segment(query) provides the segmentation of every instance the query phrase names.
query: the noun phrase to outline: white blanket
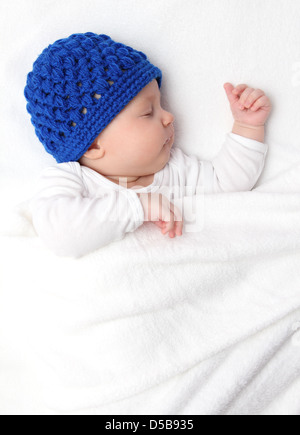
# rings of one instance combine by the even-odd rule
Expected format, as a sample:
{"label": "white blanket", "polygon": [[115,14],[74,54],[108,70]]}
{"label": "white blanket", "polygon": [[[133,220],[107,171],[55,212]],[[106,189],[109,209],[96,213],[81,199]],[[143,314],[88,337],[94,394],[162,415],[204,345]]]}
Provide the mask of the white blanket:
{"label": "white blanket", "polygon": [[[10,230],[10,236],[2,236],[1,244],[2,258],[0,283],[6,294],[1,321],[12,341],[23,350],[34,364],[45,413],[110,414],[203,414],[207,415],[246,414],[300,414],[300,334],[300,164],[252,192],[209,195],[193,197],[197,218],[204,228],[197,232],[184,232],[183,236],[172,240],[162,236],[156,225],[146,223],[134,233],[127,234],[125,238],[79,260],[58,258],[44,248],[34,234],[25,214],[19,214]],[[16,237],[12,237],[14,225]]]}
{"label": "white blanket", "polygon": [[[300,124],[297,117],[300,112],[300,5],[298,0],[225,0],[191,0],[187,3],[171,0],[110,0],[108,8],[107,1],[55,0],[2,0],[0,6],[0,42],[1,48],[0,89],[1,93],[0,118],[1,143],[0,152],[0,346],[0,413],[97,413],[296,414],[300,414],[299,355],[299,307],[300,279],[299,262]],[[269,147],[267,162],[257,189],[252,192],[197,198],[201,220],[205,218],[202,232],[189,232],[173,240],[163,237],[153,224],[146,224],[123,240],[79,261],[57,258],[43,248],[35,236],[24,204],[19,213],[4,215],[9,206],[32,195],[35,181],[42,169],[54,163],[38,141],[26,110],[23,92],[27,75],[36,57],[49,43],[73,33],[88,31],[105,33],[146,53],[163,71],[162,104],[175,115],[176,143],[184,152],[210,161],[219,150],[225,134],[231,131],[233,120],[223,86],[224,82],[241,83],[263,89],[275,106],[266,127],[266,141]],[[22,18],[16,25],[16,10]]]}

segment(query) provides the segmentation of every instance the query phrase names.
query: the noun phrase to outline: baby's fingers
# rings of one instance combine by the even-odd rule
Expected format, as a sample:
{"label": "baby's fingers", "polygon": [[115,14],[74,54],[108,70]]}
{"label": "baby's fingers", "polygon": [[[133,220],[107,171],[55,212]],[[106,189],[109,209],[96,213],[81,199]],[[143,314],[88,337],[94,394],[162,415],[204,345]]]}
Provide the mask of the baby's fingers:
{"label": "baby's fingers", "polygon": [[174,230],[176,234],[176,235],[181,236],[182,234],[183,223],[183,219],[181,211],[176,207],[174,205]]}
{"label": "baby's fingers", "polygon": [[[182,229],[178,223],[177,221],[174,226],[169,232],[169,237],[172,238],[176,237],[177,236],[182,236]],[[165,229],[163,229],[162,232],[164,234],[166,234],[168,231]]]}
{"label": "baby's fingers", "polygon": [[271,106],[270,101],[268,97],[264,95],[260,98],[252,105],[251,110],[251,111],[255,111],[261,108],[269,108]]}
{"label": "baby's fingers", "polygon": [[172,238],[176,236],[182,236],[183,225],[183,221],[176,220],[177,218],[176,216],[175,219],[173,228],[170,231],[169,236]]}
{"label": "baby's fingers", "polygon": [[[264,96],[264,92],[262,90],[258,89],[256,89],[248,96],[244,102],[241,101],[241,105],[242,103],[246,108],[250,108],[257,100],[263,96]],[[242,98],[241,99],[242,101]]]}
{"label": "baby's fingers", "polygon": [[175,221],[175,229],[176,235],[180,236],[182,235],[183,225],[183,221],[181,217],[181,220]]}
{"label": "baby's fingers", "polygon": [[162,230],[163,234],[165,234],[172,230],[174,226],[174,216],[173,212],[170,211],[170,221],[166,221],[166,224],[164,229]]}
{"label": "baby's fingers", "polygon": [[171,201],[169,204],[168,217],[165,221],[166,224],[162,231],[163,234],[170,232],[169,236],[172,238],[176,235],[182,235],[182,225],[183,225],[181,212]]}
{"label": "baby's fingers", "polygon": [[242,84],[238,85],[234,88],[232,92],[233,92],[234,95],[239,96],[243,93],[248,86],[247,84]]}

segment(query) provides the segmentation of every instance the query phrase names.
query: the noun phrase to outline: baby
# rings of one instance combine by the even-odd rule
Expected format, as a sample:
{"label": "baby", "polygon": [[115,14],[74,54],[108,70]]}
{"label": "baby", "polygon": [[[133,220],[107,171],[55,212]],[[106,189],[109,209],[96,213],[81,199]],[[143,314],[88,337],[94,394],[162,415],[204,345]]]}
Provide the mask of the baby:
{"label": "baby", "polygon": [[44,170],[39,180],[37,192],[30,204],[35,230],[46,246],[58,255],[78,258],[112,242],[122,239],[127,232],[133,232],[146,221],[152,222],[171,238],[182,235],[183,221],[181,212],[171,201],[171,189],[176,187],[175,198],[194,195],[200,191],[206,193],[249,191],[254,187],[263,169],[268,148],[264,141],[264,126],[272,108],[269,99],[262,91],[243,84],[236,87],[227,82],[224,86],[235,122],[231,133],[227,134],[222,149],[212,161],[200,161],[194,156],[188,156],[174,146],[174,116],[161,107],[160,96],[162,73],[160,69],[151,64],[145,54],[121,43],[116,43],[107,35],[90,33],[74,34],[47,47],[36,60],[28,77],[24,93],[27,101],[27,108],[37,135],[47,151],[55,158],[57,164]]}

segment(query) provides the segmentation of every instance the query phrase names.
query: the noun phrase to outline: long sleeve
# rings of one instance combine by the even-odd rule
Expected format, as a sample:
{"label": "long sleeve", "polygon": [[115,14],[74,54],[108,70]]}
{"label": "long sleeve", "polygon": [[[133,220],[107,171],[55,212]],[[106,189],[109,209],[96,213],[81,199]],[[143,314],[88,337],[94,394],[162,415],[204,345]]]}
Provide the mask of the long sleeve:
{"label": "long sleeve", "polygon": [[266,144],[231,133],[227,136],[222,148],[217,156],[210,162],[204,162],[203,166],[205,183],[204,188],[206,192],[216,193],[221,192],[229,192],[250,191],[256,184],[263,170],[268,147]]}
{"label": "long sleeve", "polygon": [[135,231],[144,221],[144,212],[137,194],[133,190],[115,191],[110,191],[99,197],[88,197],[82,180],[78,175],[59,168],[53,167],[44,171],[40,179],[38,192],[30,202],[33,224],[38,235],[45,245],[57,255],[78,258],[110,243],[122,239],[126,233]]}
{"label": "long sleeve", "polygon": [[260,176],[263,169],[268,148],[266,144],[231,133],[228,133],[222,147],[217,156],[211,161],[201,160],[195,155],[186,155],[180,148],[175,147],[171,150],[170,169],[170,183],[181,185],[181,196],[185,195],[188,196],[206,193],[236,192],[249,191],[254,187]]}

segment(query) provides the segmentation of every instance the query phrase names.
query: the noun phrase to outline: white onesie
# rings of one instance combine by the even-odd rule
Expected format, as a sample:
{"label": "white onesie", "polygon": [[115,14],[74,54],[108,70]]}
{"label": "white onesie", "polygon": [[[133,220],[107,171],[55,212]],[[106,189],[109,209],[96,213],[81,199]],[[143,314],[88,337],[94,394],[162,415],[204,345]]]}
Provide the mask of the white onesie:
{"label": "white onesie", "polygon": [[57,255],[78,258],[117,240],[121,240],[127,232],[133,232],[144,223],[144,212],[137,192],[157,192],[167,196],[170,201],[187,196],[213,193],[250,191],[255,185],[263,169],[268,148],[266,144],[231,133],[229,132],[218,155],[211,161],[201,161],[195,156],[188,156],[176,147],[172,148],[169,162],[163,169],[156,173],[152,184],[146,187],[129,189],[112,182],[92,169],[82,166],[77,162],[62,163],[44,170],[39,180],[36,194],[30,202],[33,224],[38,235],[47,247]]}

